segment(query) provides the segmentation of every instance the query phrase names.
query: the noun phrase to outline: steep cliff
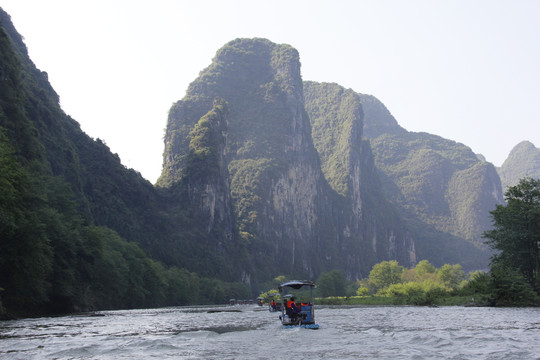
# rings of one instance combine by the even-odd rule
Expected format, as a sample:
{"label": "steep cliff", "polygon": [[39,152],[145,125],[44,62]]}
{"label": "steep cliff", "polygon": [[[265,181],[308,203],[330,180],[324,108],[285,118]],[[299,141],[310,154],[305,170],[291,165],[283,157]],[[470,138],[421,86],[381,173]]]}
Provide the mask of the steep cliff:
{"label": "steep cliff", "polygon": [[[469,149],[462,145],[432,135],[410,133],[401,127],[382,103],[373,96],[359,94],[336,84],[305,82],[306,108],[312,122],[315,144],[321,157],[325,174],[336,191],[347,196],[354,195],[354,185],[346,180],[357,178],[350,161],[356,158],[361,158],[361,201],[351,203],[364,204],[363,226],[376,222],[380,227],[376,233],[392,230],[393,237],[397,239],[405,232],[407,237],[414,240],[414,250],[403,246],[413,242],[397,241],[403,247],[391,256],[403,262],[404,254],[413,254],[415,260],[428,259],[439,266],[445,263],[459,263],[468,268],[482,267],[487,265],[488,254],[483,248],[480,237],[482,232],[489,227],[488,211],[493,209],[500,196],[500,186],[492,165],[484,162],[479,162]],[[374,216],[373,221],[366,221],[364,216]],[[362,141],[362,125],[366,139]],[[363,110],[363,120],[358,114]],[[397,223],[400,231],[395,231]]]}
{"label": "steep cliff", "polygon": [[341,222],[345,234],[359,234],[366,249],[372,252],[371,256],[378,261],[389,259],[396,259],[402,264],[413,264],[417,261],[414,242],[407,226],[394,207],[386,198],[382,191],[381,184],[375,166],[369,142],[362,140],[364,124],[364,112],[359,94],[335,84],[321,84],[313,82],[304,82],[305,106],[312,125],[314,143],[320,157],[323,172],[330,185],[340,198],[338,207],[348,217]]}
{"label": "steep cliff", "polygon": [[360,106],[344,109],[344,117],[352,117],[348,124],[350,131],[339,134],[349,147],[338,154],[340,161],[334,179],[328,170],[323,172],[319,154],[313,144],[311,125],[304,106],[304,95],[298,52],[288,45],[278,45],[263,39],[239,39],[229,43],[218,51],[213,61],[190,86],[185,97],[171,108],[166,131],[163,173],[158,182],[158,186],[169,187],[180,181],[192,177],[186,162],[195,124],[211,108],[213,100],[219,97],[228,103],[227,126],[223,133],[226,143],[223,156],[227,164],[234,219],[240,242],[245,245],[252,263],[257,263],[254,273],[261,277],[286,273],[314,278],[322,271],[336,268],[344,271],[352,278],[366,274],[374,263],[384,259],[397,258],[407,265],[414,262],[414,245],[396,214],[391,209],[383,216],[387,205],[377,199],[377,190],[365,182],[377,183],[369,147],[361,142],[362,126],[362,112]]}
{"label": "steep cliff", "polygon": [[[437,242],[453,244],[455,260],[463,264],[473,264],[478,260],[478,265],[487,265],[488,255],[483,244],[482,233],[491,227],[489,212],[503,201],[500,181],[493,165],[484,161],[480,161],[467,146],[431,134],[409,132],[399,126],[385,107],[372,96],[361,95],[366,115],[366,133],[373,150],[376,166],[380,171],[385,191],[395,204],[399,205],[404,215],[411,221],[418,221],[423,224],[418,230],[430,228],[439,234],[423,242],[422,249],[418,243],[417,252],[439,257],[439,250],[432,248]],[[448,240],[449,235],[456,238]]]}

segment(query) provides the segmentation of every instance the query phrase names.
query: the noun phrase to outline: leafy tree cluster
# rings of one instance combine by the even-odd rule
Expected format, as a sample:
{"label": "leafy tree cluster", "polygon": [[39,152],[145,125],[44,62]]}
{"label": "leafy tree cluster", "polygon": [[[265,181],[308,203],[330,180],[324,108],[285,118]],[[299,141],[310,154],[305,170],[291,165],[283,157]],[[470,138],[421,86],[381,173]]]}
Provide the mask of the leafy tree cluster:
{"label": "leafy tree cluster", "polygon": [[538,302],[537,296],[540,292],[540,179],[522,178],[517,185],[509,187],[505,193],[506,205],[497,205],[495,209],[490,212],[493,218],[494,228],[484,233],[487,244],[497,251],[492,260],[491,274],[493,285],[493,303],[502,305],[511,304],[524,304]]}
{"label": "leafy tree cluster", "polygon": [[[347,281],[343,272],[337,270],[321,273],[316,282],[316,296],[321,297],[320,301],[332,303],[332,299],[356,298],[360,297],[389,298],[391,302],[385,301],[381,302],[387,304],[403,304],[426,305],[433,304],[437,299],[454,295],[471,296],[478,294],[484,295],[488,293],[486,275],[479,271],[465,275],[460,264],[451,265],[447,264],[438,269],[426,260],[420,261],[414,268],[408,269],[400,265],[396,260],[383,261],[373,266],[368,278],[356,281]],[[275,290],[271,290],[265,293],[260,296],[267,296]]]}
{"label": "leafy tree cluster", "polygon": [[204,303],[224,303],[233,294],[245,298],[249,296],[249,288],[242,284],[227,283],[214,279],[203,278],[195,274],[176,267],[168,267],[147,257],[137,244],[127,242],[109,228],[84,224],[84,220],[76,209],[76,204],[69,185],[58,178],[30,172],[20,165],[8,140],[0,130],[0,249],[0,288],[0,302],[4,311],[12,315],[33,315],[84,310],[129,308]]}
{"label": "leafy tree cluster", "polygon": [[430,304],[437,298],[456,291],[465,285],[465,275],[460,264],[453,265],[447,264],[438,269],[426,260],[422,260],[414,268],[408,269],[401,266],[395,261],[384,261],[373,266],[368,278],[358,282],[359,288],[356,294],[362,296],[368,294],[398,298],[400,302],[419,305]]}
{"label": "leafy tree cluster", "polygon": [[189,154],[184,177],[192,177],[196,180],[203,176],[215,176],[219,169],[219,151],[224,147],[218,145],[222,137],[223,125],[220,124],[226,122],[223,118],[227,112],[227,106],[226,102],[220,99],[216,99],[212,110],[201,118],[190,133]]}

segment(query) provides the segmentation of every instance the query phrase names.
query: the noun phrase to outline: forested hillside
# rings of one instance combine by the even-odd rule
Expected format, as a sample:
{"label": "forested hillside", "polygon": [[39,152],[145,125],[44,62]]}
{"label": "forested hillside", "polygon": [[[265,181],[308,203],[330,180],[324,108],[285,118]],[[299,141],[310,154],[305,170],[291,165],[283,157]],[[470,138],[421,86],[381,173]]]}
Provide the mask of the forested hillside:
{"label": "forested hillside", "polygon": [[[196,232],[196,227],[173,221],[174,214],[184,211],[178,204],[169,202],[170,196],[160,192],[136,172],[123,166],[117,156],[99,139],[93,140],[81,131],[79,124],[60,109],[58,96],[50,86],[46,73],[35,68],[20,35],[15,31],[8,15],[0,9],[0,287],[0,316],[29,315],[80,310],[141,307],[226,301],[230,295],[249,296],[249,288],[241,284],[229,284],[204,278],[183,268],[186,249],[178,245],[186,235],[182,230],[186,227]],[[141,249],[161,260],[168,265],[150,259]]]}

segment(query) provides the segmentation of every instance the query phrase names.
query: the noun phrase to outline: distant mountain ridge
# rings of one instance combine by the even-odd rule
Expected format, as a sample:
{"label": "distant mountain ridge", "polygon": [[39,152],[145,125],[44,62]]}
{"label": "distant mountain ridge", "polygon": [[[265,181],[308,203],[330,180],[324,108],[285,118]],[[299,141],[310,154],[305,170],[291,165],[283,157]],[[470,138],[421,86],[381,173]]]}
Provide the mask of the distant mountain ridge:
{"label": "distant mountain ridge", "polygon": [[[479,160],[468,146],[427,133],[415,133],[406,131],[394,122],[394,126],[379,127],[377,132],[373,131],[370,140],[378,167],[398,188],[393,196],[405,207],[412,211],[427,223],[433,224],[440,230],[479,244],[482,232],[490,226],[489,211],[495,208],[495,205],[503,202],[501,187],[495,168],[492,164]],[[369,126],[376,127],[369,121],[376,118],[382,104],[377,106],[365,106]],[[367,98],[371,104],[376,103],[371,96]],[[377,110],[371,114],[371,109]]]}
{"label": "distant mountain ridge", "polygon": [[529,141],[522,141],[513,148],[504,163],[497,169],[504,191],[509,186],[514,186],[518,184],[519,180],[525,177],[540,178],[540,149],[535,147],[534,144]]}

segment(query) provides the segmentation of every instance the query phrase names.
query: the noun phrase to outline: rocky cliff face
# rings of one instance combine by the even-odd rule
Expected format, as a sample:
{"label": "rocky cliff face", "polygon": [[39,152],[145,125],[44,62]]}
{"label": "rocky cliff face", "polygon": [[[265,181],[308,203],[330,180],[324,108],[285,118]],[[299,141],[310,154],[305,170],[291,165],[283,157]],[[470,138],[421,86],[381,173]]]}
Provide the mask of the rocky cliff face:
{"label": "rocky cliff face", "polygon": [[[394,258],[403,264],[415,264],[416,256],[414,241],[407,227],[383,193],[369,143],[362,140],[365,114],[363,110],[360,95],[351,90],[347,90],[336,84],[305,82],[304,87],[306,109],[312,125],[315,146],[321,159],[323,174],[339,198],[339,207],[346,217],[341,222],[345,238],[357,233],[364,248],[363,253],[378,261]],[[369,264],[367,256],[364,261]]]}
{"label": "rocky cliff face", "polygon": [[[479,160],[468,146],[427,133],[413,133],[401,128],[382,104],[372,96],[361,95],[366,115],[366,133],[374,153],[376,166],[380,171],[386,193],[410,220],[415,219],[439,232],[440,243],[448,242],[446,234],[457,238],[452,240],[457,255],[461,253],[463,260],[455,259],[461,263],[474,263],[475,258],[481,259],[482,265],[487,265],[488,255],[483,246],[482,233],[491,227],[489,212],[503,201],[500,181],[492,164]],[[433,240],[424,244],[420,252],[429,254],[440,251],[430,247],[435,245]],[[466,243],[474,245],[472,257]],[[467,256],[471,261],[464,260]]]}
{"label": "rocky cliff face", "polygon": [[184,177],[189,201],[196,214],[203,221],[205,231],[209,233],[216,228],[221,228],[221,235],[228,241],[232,240],[234,229],[234,221],[230,193],[228,168],[224,157],[226,144],[227,122],[228,111],[226,102],[216,97],[209,112],[202,117],[194,127],[190,134],[189,151],[186,164],[186,170],[191,176]]}
{"label": "rocky cliff face", "polygon": [[[260,276],[292,274],[314,278],[322,271],[341,268],[351,278],[366,274],[373,264],[384,259],[399,258],[405,266],[414,262],[414,244],[396,214],[391,215],[390,225],[386,218],[374,212],[367,204],[377,204],[380,199],[363,193],[374,190],[365,181],[377,181],[369,146],[361,141],[362,129],[362,113],[360,105],[346,111],[348,130],[339,135],[346,139],[349,149],[339,154],[343,173],[339,184],[330,179],[333,186],[329,186],[327,172],[322,171],[319,154],[313,144],[312,125],[305,109],[303,88],[298,52],[287,45],[278,45],[262,39],[237,39],[219,50],[211,65],[191,84],[185,98],[174,105],[170,112],[166,133],[163,172],[158,184],[168,188],[181,181],[190,183],[190,202],[201,205],[209,218],[217,217],[211,201],[200,200],[219,197],[227,200],[229,190],[234,219],[229,220],[237,230],[238,241],[246,247],[252,264],[258,264],[252,271]],[[200,186],[201,178],[189,165],[195,128],[200,118],[210,111],[216,97],[227,103],[226,127],[222,128],[223,148],[216,142],[209,147],[220,155],[228,171],[219,170],[219,179],[227,172],[229,186],[220,186],[220,196],[212,190],[212,196],[208,196],[208,185]],[[199,165],[199,169],[226,168],[216,164],[207,163]]]}

